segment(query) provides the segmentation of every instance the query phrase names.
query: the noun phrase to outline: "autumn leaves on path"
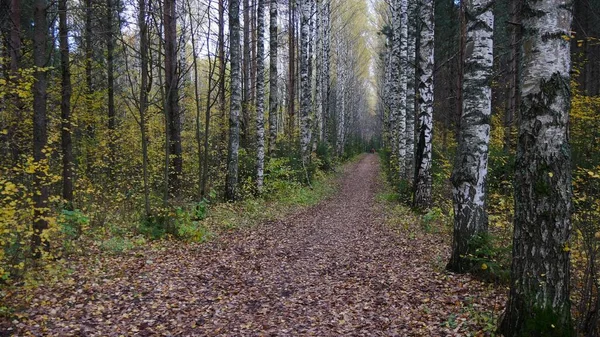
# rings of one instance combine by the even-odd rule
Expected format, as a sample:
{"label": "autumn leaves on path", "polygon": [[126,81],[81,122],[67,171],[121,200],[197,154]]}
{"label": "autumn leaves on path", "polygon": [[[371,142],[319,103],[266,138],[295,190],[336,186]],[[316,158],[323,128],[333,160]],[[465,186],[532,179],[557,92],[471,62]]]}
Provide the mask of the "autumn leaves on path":
{"label": "autumn leaves on path", "polygon": [[504,300],[487,290],[488,286],[467,277],[447,274],[435,262],[447,258],[447,246],[441,235],[408,235],[385,224],[382,207],[375,199],[379,187],[377,155],[365,155],[358,163],[348,166],[336,196],[287,219],[226,235],[210,243],[194,246],[174,244],[168,247],[119,258],[104,258],[97,260],[93,271],[75,271],[74,278],[54,289],[41,289],[30,308],[13,322],[20,334],[106,336],[132,335],[229,336],[351,336],[379,335],[384,336],[444,336],[485,329],[488,316],[483,316]]}

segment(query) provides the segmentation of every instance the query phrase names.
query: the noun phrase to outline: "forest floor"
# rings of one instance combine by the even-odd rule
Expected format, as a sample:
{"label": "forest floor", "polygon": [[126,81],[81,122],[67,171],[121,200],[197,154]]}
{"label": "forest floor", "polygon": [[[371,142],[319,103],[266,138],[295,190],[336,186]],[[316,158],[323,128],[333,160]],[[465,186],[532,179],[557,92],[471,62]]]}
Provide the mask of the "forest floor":
{"label": "forest floor", "polygon": [[122,256],[102,256],[80,262],[70,277],[54,285],[38,288],[25,308],[13,316],[11,331],[17,335],[74,336],[168,335],[174,336],[491,336],[505,299],[505,289],[478,281],[469,276],[446,273],[443,268],[448,255],[449,233],[429,233],[413,222],[403,226],[392,226],[385,213],[388,206],[376,197],[384,189],[376,155],[365,155],[357,162],[347,166],[341,178],[339,192],[333,197],[277,222],[269,222],[223,235],[207,243],[193,245],[171,242]]}

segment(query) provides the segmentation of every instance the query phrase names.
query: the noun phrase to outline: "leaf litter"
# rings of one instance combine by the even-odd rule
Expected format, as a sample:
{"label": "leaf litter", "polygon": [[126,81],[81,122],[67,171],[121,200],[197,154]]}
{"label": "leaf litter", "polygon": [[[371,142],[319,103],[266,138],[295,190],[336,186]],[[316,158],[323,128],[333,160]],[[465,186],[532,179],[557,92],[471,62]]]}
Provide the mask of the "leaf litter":
{"label": "leaf litter", "polygon": [[349,166],[341,179],[339,192],[331,198],[277,222],[271,222],[225,234],[210,242],[202,244],[186,244],[168,241],[122,256],[88,256],[74,262],[74,274],[56,285],[39,287],[9,324],[12,334],[26,336],[374,336],[489,336],[505,300],[505,289],[478,281],[470,276],[451,274],[436,266],[436,258],[445,261],[450,251],[447,234],[421,234],[413,237],[386,224],[385,208],[374,199],[381,186],[378,177],[378,158],[374,155],[366,155],[357,163]]}

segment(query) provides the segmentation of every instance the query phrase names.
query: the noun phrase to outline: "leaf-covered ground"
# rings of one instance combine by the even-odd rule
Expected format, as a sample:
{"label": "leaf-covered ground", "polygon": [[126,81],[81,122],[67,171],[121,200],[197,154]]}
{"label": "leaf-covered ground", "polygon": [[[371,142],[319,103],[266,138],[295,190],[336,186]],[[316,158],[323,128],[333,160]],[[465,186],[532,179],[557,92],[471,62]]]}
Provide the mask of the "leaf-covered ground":
{"label": "leaf-covered ground", "polygon": [[438,266],[446,259],[448,239],[439,234],[408,235],[408,230],[395,230],[386,223],[384,208],[374,198],[380,187],[378,180],[378,158],[374,155],[367,155],[357,163],[350,166],[342,178],[340,191],[334,197],[284,220],[226,234],[211,242],[199,245],[186,245],[174,242],[124,256],[104,256],[79,262],[73,276],[55,286],[40,288],[27,306],[12,322],[12,331],[18,335],[61,336],[150,336],[154,335],[189,336],[449,336],[487,335],[486,329],[491,331],[504,300],[503,291],[465,276],[449,274]]}

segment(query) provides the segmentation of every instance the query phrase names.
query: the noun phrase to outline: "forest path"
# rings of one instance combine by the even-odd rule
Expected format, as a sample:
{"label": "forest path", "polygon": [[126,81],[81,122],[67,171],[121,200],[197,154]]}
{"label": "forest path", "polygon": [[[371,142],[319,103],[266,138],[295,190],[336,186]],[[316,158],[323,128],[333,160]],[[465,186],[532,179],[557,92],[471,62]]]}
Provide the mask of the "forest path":
{"label": "forest path", "polygon": [[438,336],[458,335],[468,319],[467,304],[478,310],[497,301],[498,297],[469,297],[478,293],[485,293],[486,286],[465,276],[447,274],[432,265],[442,245],[442,241],[434,236],[421,239],[399,234],[385,223],[374,197],[380,188],[378,156],[370,154],[348,167],[341,180],[340,191],[332,198],[278,222],[265,224],[224,236],[210,243],[196,246],[178,245],[166,249],[104,262],[95,267],[99,275],[77,278],[70,284],[47,292],[27,311],[27,318],[17,324],[23,334],[102,336],[136,335],[223,336]]}

